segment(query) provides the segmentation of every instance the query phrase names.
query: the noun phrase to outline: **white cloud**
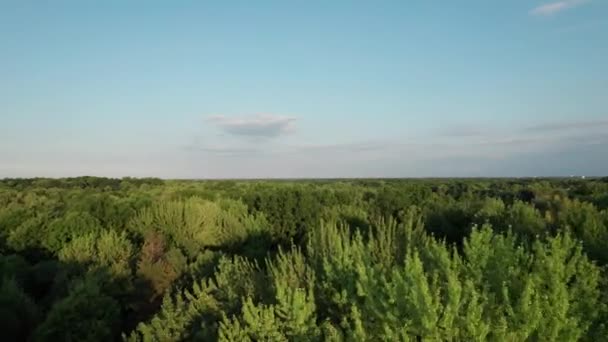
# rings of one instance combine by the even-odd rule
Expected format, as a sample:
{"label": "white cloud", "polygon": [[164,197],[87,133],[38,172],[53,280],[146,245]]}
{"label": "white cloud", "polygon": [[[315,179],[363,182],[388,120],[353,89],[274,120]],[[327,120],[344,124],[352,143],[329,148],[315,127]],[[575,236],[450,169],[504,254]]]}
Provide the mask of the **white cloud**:
{"label": "white cloud", "polygon": [[534,8],[529,12],[533,15],[544,16],[550,16],[555,14],[564,10],[570,9],[582,5],[590,0],[560,0],[562,1],[557,1],[544,4]]}
{"label": "white cloud", "polygon": [[295,128],[295,124],[296,118],[292,117],[266,114],[259,114],[254,116],[244,117],[229,117],[222,115],[210,116],[207,121],[214,124],[226,133],[233,135],[260,138],[268,138],[275,137],[292,132]]}

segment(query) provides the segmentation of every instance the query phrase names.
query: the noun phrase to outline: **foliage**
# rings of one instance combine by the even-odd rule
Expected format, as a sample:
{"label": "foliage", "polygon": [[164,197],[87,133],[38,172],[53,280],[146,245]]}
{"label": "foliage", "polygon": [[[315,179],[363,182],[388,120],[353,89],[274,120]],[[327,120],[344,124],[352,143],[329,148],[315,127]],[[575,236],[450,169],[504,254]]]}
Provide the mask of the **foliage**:
{"label": "foliage", "polygon": [[3,340],[8,341],[19,341],[26,340],[28,336],[36,325],[39,318],[39,310],[34,302],[20,287],[15,279],[7,278],[3,278],[0,284],[0,326],[2,330]]}
{"label": "foliage", "polygon": [[101,292],[99,288],[94,282],[84,281],[71,290],[68,296],[53,305],[46,318],[35,331],[33,341],[89,341],[110,340],[116,335],[119,324],[119,303],[115,300]]}
{"label": "foliage", "polygon": [[506,179],[251,181],[167,181],[152,179],[78,177],[69,179],[0,179],[0,315],[4,341],[98,341],[103,340],[160,341],[553,341],[604,340],[608,334],[608,237],[607,184],[603,179]]}

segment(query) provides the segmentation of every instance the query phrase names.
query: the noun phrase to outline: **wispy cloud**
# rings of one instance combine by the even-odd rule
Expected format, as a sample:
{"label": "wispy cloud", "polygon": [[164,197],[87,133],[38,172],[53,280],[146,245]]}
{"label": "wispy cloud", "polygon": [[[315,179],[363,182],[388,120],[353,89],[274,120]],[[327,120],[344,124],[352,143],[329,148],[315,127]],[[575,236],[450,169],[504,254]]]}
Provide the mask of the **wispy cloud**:
{"label": "wispy cloud", "polygon": [[528,131],[535,131],[539,132],[556,131],[581,130],[579,129],[599,129],[603,127],[608,128],[608,119],[601,119],[599,120],[580,121],[560,122],[551,122],[534,125],[530,126],[525,129]]}
{"label": "wispy cloud", "polygon": [[377,141],[359,141],[355,142],[340,143],[330,144],[302,144],[291,147],[296,151],[302,152],[303,151],[322,151],[345,152],[356,152],[375,151],[379,150],[386,149],[388,143]]}
{"label": "wispy cloud", "polygon": [[227,134],[258,138],[268,138],[277,137],[292,132],[295,128],[295,124],[296,118],[292,117],[266,114],[259,114],[254,116],[244,117],[229,117],[222,115],[210,116],[207,121],[214,124]]}
{"label": "wispy cloud", "polygon": [[484,134],[484,131],[477,126],[473,125],[452,125],[445,127],[439,132],[440,136],[449,137],[476,137]]}
{"label": "wispy cloud", "polygon": [[[188,170],[196,175],[211,175],[224,177],[334,177],[409,176],[542,175],[550,175],[579,172],[601,174],[608,167],[602,154],[608,144],[608,119],[599,118],[586,120],[582,119],[569,121],[541,121],[507,125],[476,123],[465,123],[449,126],[432,134],[377,137],[370,135],[350,140],[303,140],[306,134],[283,137],[283,129],[274,128],[274,133],[255,133],[252,141],[250,131],[234,133],[228,131],[236,126],[268,126],[267,122],[293,122],[293,118],[286,120],[282,117],[255,116],[243,118],[229,118],[221,116],[208,119],[227,133],[220,136],[204,135],[185,148],[187,157],[191,162]],[[265,138],[279,135],[279,139]]]}
{"label": "wispy cloud", "polygon": [[537,7],[533,8],[530,12],[530,14],[540,16],[550,16],[562,11],[576,7],[585,4],[591,0],[562,0],[543,4]]}
{"label": "wispy cloud", "polygon": [[229,156],[233,157],[248,156],[258,155],[263,152],[260,148],[246,147],[215,146],[202,146],[190,145],[183,148],[187,151],[192,151],[201,152],[214,155],[221,156]]}

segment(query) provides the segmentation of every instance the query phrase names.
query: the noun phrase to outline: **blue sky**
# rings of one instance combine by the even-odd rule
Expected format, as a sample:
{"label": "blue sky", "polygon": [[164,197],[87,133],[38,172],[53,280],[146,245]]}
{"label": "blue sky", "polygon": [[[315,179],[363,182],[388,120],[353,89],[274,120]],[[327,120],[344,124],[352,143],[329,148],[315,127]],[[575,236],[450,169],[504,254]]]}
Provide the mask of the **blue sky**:
{"label": "blue sky", "polygon": [[106,176],[152,176],[168,178],[502,176],[608,175],[608,0],[514,1],[217,1],[96,1],[4,1],[0,2],[0,177],[101,175]]}

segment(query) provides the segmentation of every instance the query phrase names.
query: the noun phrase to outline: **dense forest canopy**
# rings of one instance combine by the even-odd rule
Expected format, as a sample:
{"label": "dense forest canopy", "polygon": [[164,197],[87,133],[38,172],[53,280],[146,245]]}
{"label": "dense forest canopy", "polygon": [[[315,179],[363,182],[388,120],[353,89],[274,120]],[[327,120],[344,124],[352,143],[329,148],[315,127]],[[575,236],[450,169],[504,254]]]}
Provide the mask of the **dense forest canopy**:
{"label": "dense forest canopy", "polygon": [[0,179],[0,323],[4,341],[329,341],[599,341],[608,339],[608,179],[391,179],[268,181],[201,181],[82,177],[65,179]]}

